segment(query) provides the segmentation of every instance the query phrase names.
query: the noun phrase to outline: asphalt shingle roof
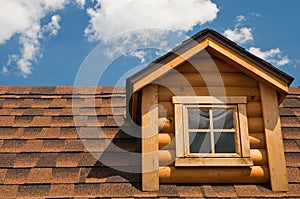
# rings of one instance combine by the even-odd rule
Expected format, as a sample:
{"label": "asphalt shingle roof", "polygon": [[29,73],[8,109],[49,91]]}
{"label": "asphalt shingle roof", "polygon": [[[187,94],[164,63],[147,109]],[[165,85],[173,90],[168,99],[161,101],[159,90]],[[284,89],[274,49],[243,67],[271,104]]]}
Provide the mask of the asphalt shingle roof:
{"label": "asphalt shingle roof", "polygon": [[[220,184],[160,185],[159,192],[140,192],[140,159],[133,155],[140,151],[140,140],[132,135],[129,135],[122,130],[127,129],[134,131],[126,122],[125,89],[121,87],[97,87],[96,91],[90,87],[20,87],[0,87],[0,198],[93,198],[102,197],[115,198],[154,197],[173,198],[186,197],[190,198],[209,197],[300,197],[300,87],[292,87],[289,94],[280,107],[280,111],[289,184],[290,191],[286,192],[272,192],[269,185],[241,184]],[[125,153],[120,153],[120,149],[124,149]],[[137,173],[125,172],[129,170]],[[75,93],[72,100],[72,91]]]}

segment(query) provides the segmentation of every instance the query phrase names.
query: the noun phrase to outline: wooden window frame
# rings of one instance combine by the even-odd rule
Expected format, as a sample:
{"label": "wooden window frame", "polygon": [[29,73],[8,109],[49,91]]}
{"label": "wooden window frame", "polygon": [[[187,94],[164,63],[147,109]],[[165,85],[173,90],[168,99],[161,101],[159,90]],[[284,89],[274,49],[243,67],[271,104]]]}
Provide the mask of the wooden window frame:
{"label": "wooden window frame", "polygon": [[[248,126],[246,110],[247,97],[241,96],[220,97],[202,96],[173,96],[172,98],[175,108],[175,131],[176,151],[176,155],[175,166],[253,166],[253,162],[250,156],[250,148]],[[205,156],[201,156],[201,154],[189,154],[187,150],[188,148],[186,144],[188,144],[187,137],[188,129],[187,125],[188,119],[187,109],[190,107],[206,107],[210,108],[217,107],[235,107],[236,111],[234,112],[236,139],[236,153],[205,154]]]}

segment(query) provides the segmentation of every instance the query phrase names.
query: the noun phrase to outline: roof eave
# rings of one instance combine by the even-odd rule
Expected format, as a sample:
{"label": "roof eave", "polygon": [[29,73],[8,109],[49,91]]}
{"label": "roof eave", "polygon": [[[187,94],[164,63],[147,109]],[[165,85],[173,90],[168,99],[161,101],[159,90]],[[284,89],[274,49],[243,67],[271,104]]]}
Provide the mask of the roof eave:
{"label": "roof eave", "polygon": [[283,81],[289,86],[290,86],[294,79],[293,77],[280,70],[264,60],[254,55],[222,35],[213,30],[209,29],[206,29],[194,35],[190,38],[184,41],[179,45],[174,48],[169,52],[160,57],[149,64],[148,66],[127,78],[126,88],[128,86],[132,87],[136,81],[137,81],[147,74],[153,71],[162,65],[166,63],[181,53],[195,45],[195,41],[199,42],[200,41],[208,37],[212,38],[223,45],[227,47],[234,52],[239,54],[260,67],[264,70],[270,73],[276,77]]}

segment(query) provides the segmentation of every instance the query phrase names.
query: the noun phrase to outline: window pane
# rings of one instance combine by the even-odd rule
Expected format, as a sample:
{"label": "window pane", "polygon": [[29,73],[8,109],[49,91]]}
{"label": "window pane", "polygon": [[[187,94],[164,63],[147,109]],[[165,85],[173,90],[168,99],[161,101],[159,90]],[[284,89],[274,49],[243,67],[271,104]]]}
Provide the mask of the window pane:
{"label": "window pane", "polygon": [[209,115],[209,111],[208,109],[200,108],[189,108],[188,110],[189,128],[190,129],[209,129],[210,127]]}
{"label": "window pane", "polygon": [[211,153],[211,143],[210,134],[209,132],[205,133],[191,132],[189,134],[190,152],[191,153]]}
{"label": "window pane", "polygon": [[214,137],[215,149],[215,153],[234,153],[236,152],[235,147],[235,142],[234,133],[228,132],[214,132]]}
{"label": "window pane", "polygon": [[214,129],[232,129],[234,128],[233,115],[233,110],[231,109],[213,109],[213,125]]}

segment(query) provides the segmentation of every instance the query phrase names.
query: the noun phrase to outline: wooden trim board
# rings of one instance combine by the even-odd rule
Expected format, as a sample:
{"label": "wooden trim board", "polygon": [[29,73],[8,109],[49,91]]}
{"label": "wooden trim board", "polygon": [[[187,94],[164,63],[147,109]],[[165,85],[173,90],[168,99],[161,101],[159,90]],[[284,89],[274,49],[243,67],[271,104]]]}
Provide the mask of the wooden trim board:
{"label": "wooden trim board", "polygon": [[142,191],[155,191],[159,190],[159,166],[158,143],[158,85],[147,85],[142,91],[142,147]]}
{"label": "wooden trim board", "polygon": [[262,109],[264,121],[264,128],[266,140],[266,144],[268,157],[270,175],[271,185],[273,191],[288,191],[288,183],[286,167],[284,152],[282,136],[280,119],[279,115],[278,106],[277,94],[275,90],[260,82],[260,86]]}

